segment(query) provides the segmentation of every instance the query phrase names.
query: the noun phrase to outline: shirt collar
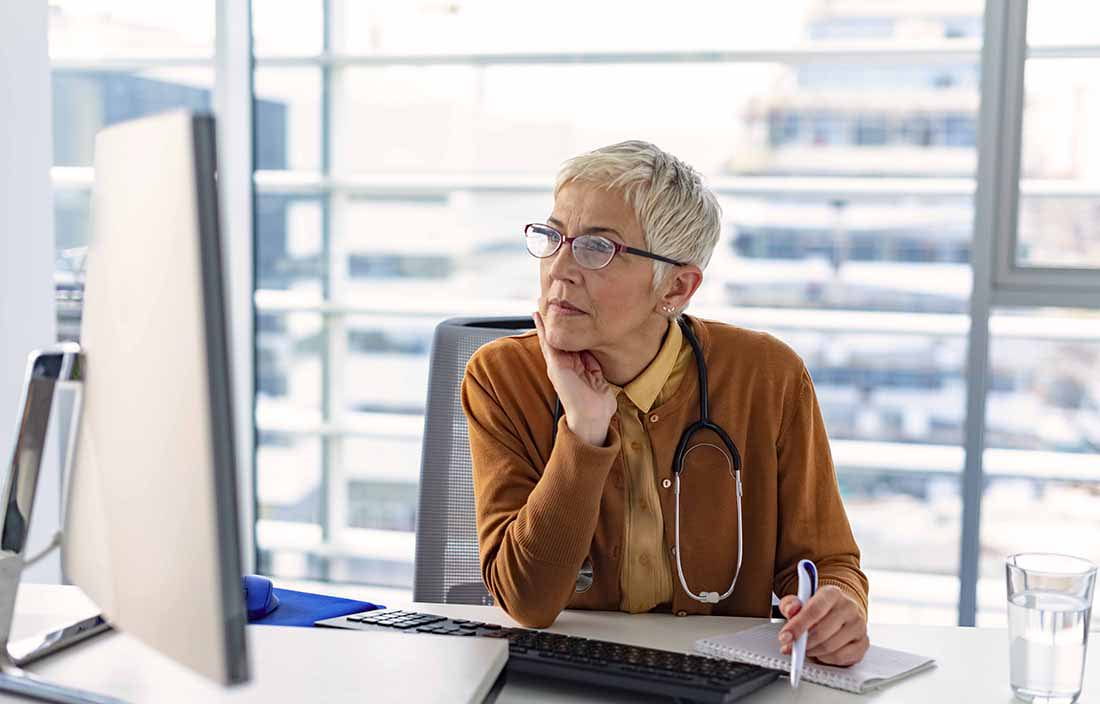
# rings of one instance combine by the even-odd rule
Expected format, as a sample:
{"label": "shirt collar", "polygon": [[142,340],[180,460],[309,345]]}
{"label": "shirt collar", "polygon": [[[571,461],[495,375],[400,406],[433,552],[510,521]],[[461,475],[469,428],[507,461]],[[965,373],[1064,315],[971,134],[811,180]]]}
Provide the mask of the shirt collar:
{"label": "shirt collar", "polygon": [[648,412],[671,375],[678,357],[683,340],[683,335],[679,325],[675,321],[670,321],[668,330],[661,347],[656,356],[643,372],[621,389],[635,406],[643,412]]}

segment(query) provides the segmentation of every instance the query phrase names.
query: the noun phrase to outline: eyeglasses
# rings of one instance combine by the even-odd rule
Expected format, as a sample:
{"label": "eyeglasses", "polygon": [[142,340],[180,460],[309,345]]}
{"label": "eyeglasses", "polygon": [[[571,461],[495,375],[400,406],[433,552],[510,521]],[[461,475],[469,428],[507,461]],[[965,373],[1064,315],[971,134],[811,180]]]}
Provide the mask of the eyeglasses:
{"label": "eyeglasses", "polygon": [[553,256],[560,248],[563,242],[569,243],[574,257],[578,264],[587,269],[597,270],[607,266],[616,254],[627,253],[649,258],[682,267],[685,263],[643,250],[627,246],[598,235],[588,234],[575,237],[567,237],[549,225],[532,223],[525,226],[524,231],[527,249],[531,255],[537,258],[547,258]]}

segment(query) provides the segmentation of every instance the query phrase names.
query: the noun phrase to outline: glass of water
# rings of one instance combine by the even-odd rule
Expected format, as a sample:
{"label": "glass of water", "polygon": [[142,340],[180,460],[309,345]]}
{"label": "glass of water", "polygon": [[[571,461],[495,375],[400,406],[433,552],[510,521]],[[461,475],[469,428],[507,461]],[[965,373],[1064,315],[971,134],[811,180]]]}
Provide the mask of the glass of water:
{"label": "glass of water", "polygon": [[1009,556],[1006,563],[1010,656],[1010,683],[1016,697],[1025,701],[1049,704],[1076,702],[1081,690],[1091,609],[1097,566],[1087,560],[1066,555],[1046,553],[1023,553]]}

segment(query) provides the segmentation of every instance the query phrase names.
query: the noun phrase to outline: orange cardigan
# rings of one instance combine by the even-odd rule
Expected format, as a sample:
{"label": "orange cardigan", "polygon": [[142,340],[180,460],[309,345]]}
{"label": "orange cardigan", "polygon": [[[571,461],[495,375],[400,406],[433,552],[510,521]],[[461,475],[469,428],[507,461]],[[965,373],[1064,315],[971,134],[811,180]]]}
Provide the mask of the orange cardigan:
{"label": "orange cardigan", "polygon": [[[555,394],[534,332],[486,343],[470,358],[462,386],[462,401],[468,421],[483,581],[498,605],[521,624],[546,628],[564,608],[617,610],[620,603],[620,559],[624,525],[623,465],[617,416],[612,419],[605,448],[588,445],[570,431],[564,417],[558,424],[556,444],[550,447]],[[672,610],[679,615],[704,614],[769,617],[773,590],[779,597],[797,592],[797,560],[808,557],[818,565],[820,585],[833,584],[856,599],[866,615],[868,580],[860,568],[860,555],[842,503],[823,421],[808,371],[793,350],[770,335],[717,322],[691,318],[707,364],[711,418],[726,430],[742,454],[744,557],[734,594],[714,606],[691,600],[675,577]],[[684,575],[691,590],[726,592],[737,564],[737,524],[735,488],[724,463],[694,466],[681,477],[681,538]],[[672,457],[683,430],[699,418],[697,369],[693,363],[677,391],[647,417],[665,521],[664,534],[675,576],[673,489],[663,481],[672,478]],[[578,571],[587,560],[592,564],[592,587],[578,592]],[[692,442],[721,442],[706,431]]]}

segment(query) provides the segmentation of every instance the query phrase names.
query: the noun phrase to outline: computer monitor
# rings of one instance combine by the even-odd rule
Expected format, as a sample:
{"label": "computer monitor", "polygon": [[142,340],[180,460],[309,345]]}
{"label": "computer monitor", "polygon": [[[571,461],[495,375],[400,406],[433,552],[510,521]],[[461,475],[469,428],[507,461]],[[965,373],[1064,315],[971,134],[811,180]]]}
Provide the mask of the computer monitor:
{"label": "computer monitor", "polygon": [[230,373],[215,164],[215,126],[211,116],[174,112],[108,127],[96,136],[93,229],[88,251],[81,339],[84,373],[81,407],[65,510],[62,561],[66,577],[96,602],[109,623],[204,676],[228,685],[249,679],[242,583]]}

